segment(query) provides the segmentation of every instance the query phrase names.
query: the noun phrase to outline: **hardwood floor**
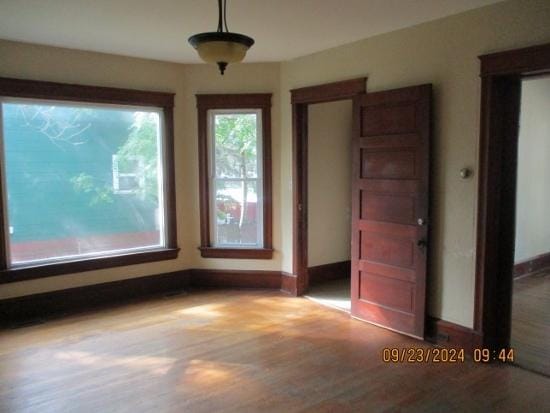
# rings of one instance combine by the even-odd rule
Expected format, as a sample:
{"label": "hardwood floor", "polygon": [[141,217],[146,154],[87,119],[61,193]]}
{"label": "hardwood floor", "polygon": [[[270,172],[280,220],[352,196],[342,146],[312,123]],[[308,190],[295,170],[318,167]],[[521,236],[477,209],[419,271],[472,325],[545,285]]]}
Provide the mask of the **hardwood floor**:
{"label": "hardwood floor", "polygon": [[515,349],[516,363],[521,366],[550,376],[550,268],[538,273],[514,280],[512,320],[511,347]]}
{"label": "hardwood floor", "polygon": [[435,412],[548,411],[550,379],[512,366],[463,364],[384,364],[381,359],[382,348],[430,345],[351,319],[348,314],[322,306],[303,298],[293,298],[273,291],[203,291],[190,294],[157,299],[49,322],[44,324],[0,332],[0,412],[7,412],[202,412],[352,412],[362,411],[385,412]]}

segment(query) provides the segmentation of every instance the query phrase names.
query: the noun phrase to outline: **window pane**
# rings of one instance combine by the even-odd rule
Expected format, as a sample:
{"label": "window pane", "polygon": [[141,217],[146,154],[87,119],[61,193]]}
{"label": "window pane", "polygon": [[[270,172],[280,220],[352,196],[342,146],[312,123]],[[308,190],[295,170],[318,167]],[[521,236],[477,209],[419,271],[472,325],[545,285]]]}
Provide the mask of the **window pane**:
{"label": "window pane", "polygon": [[160,153],[160,115],[153,111],[139,111],[123,108],[19,102],[2,104],[3,122],[3,141],[6,176],[9,235],[9,251],[12,264],[125,250],[137,248],[156,247],[164,245],[161,175],[159,171]]}
{"label": "window pane", "polygon": [[246,177],[253,178],[257,178],[257,116],[254,112],[249,114],[217,114],[214,116],[215,140],[215,172],[217,177],[230,178],[241,178]]}
{"label": "window pane", "polygon": [[215,243],[218,245],[225,245],[229,244],[238,246],[255,245],[261,244],[258,225],[261,221],[261,206],[258,201],[257,186],[257,181],[216,181],[215,204],[215,216],[216,236]]}

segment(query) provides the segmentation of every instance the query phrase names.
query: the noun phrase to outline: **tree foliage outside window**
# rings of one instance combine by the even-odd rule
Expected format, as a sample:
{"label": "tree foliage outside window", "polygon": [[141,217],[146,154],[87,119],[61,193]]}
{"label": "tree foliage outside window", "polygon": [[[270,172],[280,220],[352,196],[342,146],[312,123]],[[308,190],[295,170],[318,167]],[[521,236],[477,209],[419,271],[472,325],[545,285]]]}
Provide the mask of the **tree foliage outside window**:
{"label": "tree foliage outside window", "polygon": [[[162,186],[161,117],[159,111],[137,110],[133,108],[64,103],[19,101],[2,101],[2,133],[6,175],[8,218],[10,232],[9,247],[12,262],[16,262],[92,253],[123,248],[139,248],[163,244],[163,230],[161,190]],[[123,183],[132,189],[115,194],[113,178],[113,157],[118,159],[120,168],[130,172],[125,174]],[[133,172],[139,178],[132,181]]]}
{"label": "tree foliage outside window", "polygon": [[[258,157],[257,113],[217,113],[213,116],[214,124],[214,157],[215,193],[218,242],[225,243],[249,244],[257,242],[257,228],[258,222],[257,209],[249,210],[252,201],[255,205],[257,201]],[[239,228],[231,228],[235,225]]]}

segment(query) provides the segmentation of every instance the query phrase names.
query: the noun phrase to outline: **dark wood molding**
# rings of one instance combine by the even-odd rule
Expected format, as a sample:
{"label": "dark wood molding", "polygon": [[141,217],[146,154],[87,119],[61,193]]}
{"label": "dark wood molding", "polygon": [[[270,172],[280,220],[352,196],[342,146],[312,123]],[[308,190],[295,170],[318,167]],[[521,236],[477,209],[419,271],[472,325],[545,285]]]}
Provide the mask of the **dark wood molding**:
{"label": "dark wood molding", "polygon": [[309,104],[327,102],[349,99],[360,93],[366,93],[366,87],[367,77],[363,77],[353,79],[324,84],[305,87],[290,90],[291,94],[291,104],[305,103]]}
{"label": "dark wood molding", "polygon": [[196,94],[197,108],[206,110],[211,109],[234,109],[238,108],[242,109],[271,108],[272,93],[248,93],[246,94]]}
{"label": "dark wood molding", "polygon": [[[165,164],[164,179],[166,218],[166,247],[152,250],[81,259],[77,260],[9,268],[9,264],[6,260],[6,240],[1,237],[0,246],[0,284],[58,275],[171,259],[177,258],[178,254],[176,204],[175,185],[174,134],[173,117],[174,93],[157,92],[127,89],[69,84],[20,79],[0,78],[0,96],[19,98],[28,98],[49,100],[154,107],[161,108],[164,126],[163,143],[163,156]],[[0,204],[0,234],[4,234],[5,212]],[[1,179],[0,181],[0,197],[4,191]]]}
{"label": "dark wood molding", "polygon": [[164,193],[166,213],[166,220],[165,227],[167,247],[171,249],[178,249],[177,228],[177,209],[176,194],[175,171],[174,127],[173,111],[173,107],[163,107],[164,125],[164,140],[163,144],[164,166],[165,170],[164,177],[165,193]]}
{"label": "dark wood molding", "polygon": [[201,288],[250,288],[273,289],[281,289],[281,271],[233,270],[194,269],[193,269],[191,271],[192,275],[191,280],[191,286]]}
{"label": "dark wood molding", "polygon": [[298,296],[297,280],[297,276],[286,272],[282,272],[281,275],[281,291],[282,291],[293,296]]}
{"label": "dark wood molding", "polygon": [[433,317],[428,317],[426,324],[426,340],[442,347],[449,348],[464,349],[468,355],[472,355],[474,348],[482,348],[482,335],[475,331],[475,330]]}
{"label": "dark wood molding", "polygon": [[346,260],[348,261],[344,261],[326,264],[310,267],[308,269],[309,280],[310,286],[320,282],[344,278],[350,278],[351,274],[351,260]]}
{"label": "dark wood molding", "polygon": [[177,292],[189,287],[191,270],[184,270],[176,272],[122,280],[31,295],[0,300],[0,327],[15,326],[30,320],[39,320],[87,311],[106,305],[119,305],[135,299],[142,299],[160,294]]}
{"label": "dark wood molding", "polygon": [[[200,214],[201,256],[205,258],[239,258],[272,259],[272,184],[271,101],[272,95],[268,93],[261,94],[197,94],[198,136],[199,160],[199,192]],[[210,239],[210,198],[208,142],[208,113],[209,109],[261,109],[262,113],[263,191],[263,249],[250,249],[246,253],[244,249],[236,248],[214,248]]]}
{"label": "dark wood molding", "polygon": [[174,107],[174,93],[157,92],[129,89],[71,84],[21,79],[7,78],[0,77],[0,96],[39,99],[51,99],[67,101],[129,105],[163,107]]}
{"label": "dark wood molding", "polygon": [[56,263],[46,263],[39,265],[9,268],[0,271],[0,284],[9,283],[53,276],[67,274],[74,274],[94,270],[132,265],[165,260],[176,259],[179,252],[179,248],[162,248],[164,249],[152,250],[107,256],[103,256]]}
{"label": "dark wood molding", "polygon": [[501,348],[508,346],[510,337],[514,246],[515,242],[515,220],[517,157],[521,80],[524,75],[536,72],[550,72],[550,44],[481,56],[481,102],[477,232],[474,330],[481,334],[484,347]]}
{"label": "dark wood molding", "polygon": [[293,229],[292,227],[293,275],[286,280],[283,276],[283,281],[288,286],[283,289],[297,295],[302,295],[307,291],[309,284],[307,257],[308,253],[308,245],[307,241],[308,235],[308,176],[307,172],[308,166],[308,105],[312,104],[351,99],[359,94],[366,93],[366,77],[353,79],[291,90],[292,116],[292,194],[293,198],[292,215]]}
{"label": "dark wood molding", "polygon": [[309,284],[307,267],[308,247],[308,227],[307,223],[308,215],[308,114],[308,106],[305,104],[292,104],[292,155],[293,165],[292,169],[293,179],[293,234],[292,238],[293,246],[293,273],[296,277],[296,290],[298,295],[304,294]]}
{"label": "dark wood molding", "polygon": [[544,253],[531,258],[514,264],[513,270],[513,274],[514,278],[522,276],[540,271],[544,269],[550,268],[550,253]]}
{"label": "dark wood molding", "polygon": [[521,74],[523,76],[541,71],[547,71],[550,58],[550,44],[545,44],[519,49],[483,55],[479,57],[481,64],[481,76],[488,76],[512,74],[513,75]]}
{"label": "dark wood molding", "polygon": [[273,255],[273,249],[239,248],[226,248],[204,247],[200,247],[201,257],[208,258],[251,259],[271,259]]}

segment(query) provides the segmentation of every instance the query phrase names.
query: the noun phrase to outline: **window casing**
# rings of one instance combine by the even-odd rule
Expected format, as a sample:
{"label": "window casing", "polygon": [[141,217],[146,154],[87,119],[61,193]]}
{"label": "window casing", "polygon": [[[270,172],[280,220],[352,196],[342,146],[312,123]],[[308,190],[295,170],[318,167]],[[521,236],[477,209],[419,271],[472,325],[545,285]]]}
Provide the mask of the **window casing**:
{"label": "window casing", "polygon": [[[175,258],[178,253],[175,224],[173,158],[172,94],[0,78],[0,130],[0,156],[2,160],[0,171],[0,193],[2,200],[0,211],[0,283]],[[40,213],[32,213],[40,205]]]}
{"label": "window casing", "polygon": [[251,258],[268,259],[272,257],[271,231],[271,203],[270,106],[271,94],[242,94],[240,95],[197,95],[199,126],[199,149],[201,208],[201,253],[203,257],[214,258]]}

